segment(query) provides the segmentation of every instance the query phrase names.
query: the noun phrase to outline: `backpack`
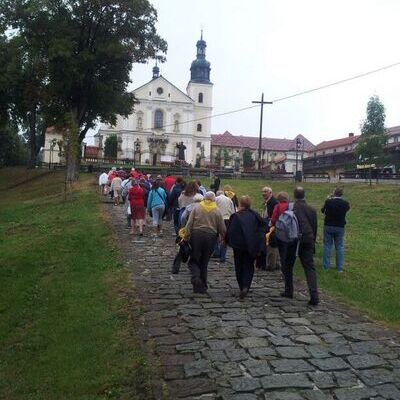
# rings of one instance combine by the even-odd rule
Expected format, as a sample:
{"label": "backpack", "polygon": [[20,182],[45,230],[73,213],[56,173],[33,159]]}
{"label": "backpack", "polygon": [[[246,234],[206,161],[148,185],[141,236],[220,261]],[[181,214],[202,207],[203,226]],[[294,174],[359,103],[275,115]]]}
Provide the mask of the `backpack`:
{"label": "backpack", "polygon": [[298,239],[299,239],[299,226],[297,218],[293,210],[293,203],[289,203],[288,207],[281,215],[279,212],[279,207],[278,210],[279,216],[275,224],[275,232],[277,239],[283,242],[290,243]]}

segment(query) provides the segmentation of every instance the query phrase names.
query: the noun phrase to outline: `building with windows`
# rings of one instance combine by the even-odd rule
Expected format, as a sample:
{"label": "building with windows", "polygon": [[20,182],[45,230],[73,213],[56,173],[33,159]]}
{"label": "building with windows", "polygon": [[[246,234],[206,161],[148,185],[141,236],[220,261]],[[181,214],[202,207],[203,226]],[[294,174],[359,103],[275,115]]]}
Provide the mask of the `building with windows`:
{"label": "building with windows", "polygon": [[151,80],[133,91],[138,103],[128,118],[118,117],[116,126],[103,125],[96,136],[101,157],[105,142],[110,135],[116,135],[118,139],[118,159],[132,159],[138,164],[148,164],[155,165],[165,162],[174,162],[179,159],[193,165],[200,162],[204,164],[210,159],[211,147],[211,121],[209,117],[212,111],[212,97],[213,85],[210,80],[210,64],[206,59],[206,43],[201,34],[201,38],[197,43],[197,55],[190,68],[191,76],[185,92],[181,90],[161,75],[157,64],[153,69],[153,75]]}
{"label": "building with windows", "polygon": [[[222,134],[211,135],[211,143],[212,163],[221,167],[230,167],[236,170],[258,167],[259,138],[239,135],[234,135],[227,131]],[[284,139],[264,137],[262,140],[261,151],[262,169],[291,173],[302,170],[302,162],[305,157],[313,151],[314,145],[302,135],[298,135],[293,139]]]}
{"label": "building with windows", "polygon": [[[346,171],[355,171],[359,163],[354,152],[356,146],[360,135],[356,135],[349,133],[347,137],[322,142],[317,145],[304,161],[304,172],[309,174],[328,173],[330,177],[334,179],[338,178],[340,174]],[[400,126],[396,126],[387,129],[387,133],[388,139],[385,152],[388,156],[388,163],[392,158],[395,162],[399,157],[400,149]]]}

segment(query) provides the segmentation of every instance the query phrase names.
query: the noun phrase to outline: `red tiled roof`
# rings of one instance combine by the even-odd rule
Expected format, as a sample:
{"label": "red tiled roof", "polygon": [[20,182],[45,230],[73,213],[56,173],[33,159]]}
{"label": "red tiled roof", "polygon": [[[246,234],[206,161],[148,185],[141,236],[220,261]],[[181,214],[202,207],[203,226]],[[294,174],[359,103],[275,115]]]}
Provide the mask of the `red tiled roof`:
{"label": "red tiled roof", "polygon": [[356,141],[358,140],[359,136],[360,135],[355,135],[353,136],[349,136],[344,138],[327,141],[324,141],[318,144],[315,148],[316,151],[340,147],[343,146],[351,145]]}
{"label": "red tiled roof", "polygon": [[[254,150],[258,150],[259,141],[258,137],[245,136],[241,135],[236,136],[227,131],[222,134],[217,134],[211,135],[211,145],[214,146],[235,147],[242,148],[248,148]],[[304,151],[310,151],[314,149],[314,145],[302,135],[298,135],[293,139],[265,138],[262,139],[262,149],[272,151],[288,151],[295,150],[295,140],[300,137],[304,142]]]}

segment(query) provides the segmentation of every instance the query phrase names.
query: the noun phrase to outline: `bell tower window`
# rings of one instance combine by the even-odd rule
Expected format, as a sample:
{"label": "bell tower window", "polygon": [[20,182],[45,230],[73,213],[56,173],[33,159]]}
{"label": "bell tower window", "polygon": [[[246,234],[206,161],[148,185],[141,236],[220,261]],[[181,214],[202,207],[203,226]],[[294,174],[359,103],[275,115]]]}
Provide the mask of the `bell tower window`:
{"label": "bell tower window", "polygon": [[162,110],[158,109],[155,111],[154,118],[154,127],[155,129],[159,129],[163,128],[163,114]]}
{"label": "bell tower window", "polygon": [[199,93],[198,96],[198,101],[199,103],[203,103],[203,93]]}
{"label": "bell tower window", "polygon": [[202,131],[202,124],[197,124],[197,131],[200,132]]}

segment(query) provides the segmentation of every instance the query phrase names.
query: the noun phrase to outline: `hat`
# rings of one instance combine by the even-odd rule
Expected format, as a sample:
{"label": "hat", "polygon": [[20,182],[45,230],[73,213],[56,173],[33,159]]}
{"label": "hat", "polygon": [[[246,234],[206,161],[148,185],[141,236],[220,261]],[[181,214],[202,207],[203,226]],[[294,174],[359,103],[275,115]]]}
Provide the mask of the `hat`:
{"label": "hat", "polygon": [[206,192],[204,196],[204,200],[208,200],[215,201],[215,193],[211,191],[207,191],[209,192]]}
{"label": "hat", "polygon": [[204,198],[204,196],[198,193],[194,195],[193,200],[195,202],[199,202],[203,200]]}

